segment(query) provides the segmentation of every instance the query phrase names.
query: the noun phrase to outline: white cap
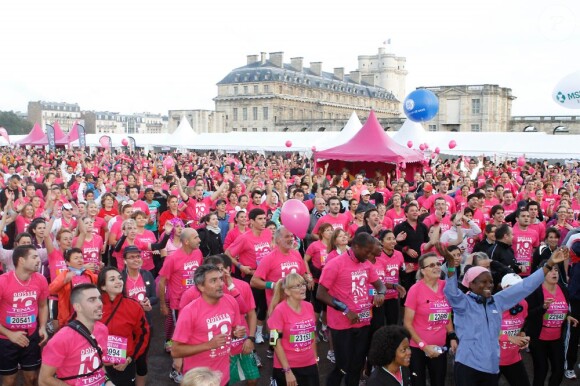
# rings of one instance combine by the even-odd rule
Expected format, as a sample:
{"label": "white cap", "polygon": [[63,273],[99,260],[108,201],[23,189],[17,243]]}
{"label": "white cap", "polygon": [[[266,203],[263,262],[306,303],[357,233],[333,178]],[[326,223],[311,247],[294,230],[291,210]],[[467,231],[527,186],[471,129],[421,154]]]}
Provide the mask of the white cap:
{"label": "white cap", "polygon": [[523,281],[523,279],[518,275],[514,273],[508,273],[502,278],[501,285],[502,289],[504,289],[510,286],[513,286]]}
{"label": "white cap", "polygon": [[367,189],[363,190],[361,193],[361,196],[370,195],[370,194],[369,190],[365,190]]}

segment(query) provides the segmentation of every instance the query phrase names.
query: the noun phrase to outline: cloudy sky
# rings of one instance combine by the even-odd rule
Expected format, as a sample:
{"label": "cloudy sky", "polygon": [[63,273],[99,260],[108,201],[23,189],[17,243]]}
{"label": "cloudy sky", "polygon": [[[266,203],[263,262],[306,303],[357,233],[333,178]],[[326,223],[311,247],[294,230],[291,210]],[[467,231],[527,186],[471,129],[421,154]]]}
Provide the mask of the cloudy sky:
{"label": "cloudy sky", "polygon": [[576,0],[510,0],[477,2],[456,0],[376,1],[337,2],[296,0],[289,2],[267,1],[108,0],[92,1],[3,0],[0,4],[0,50],[0,110],[26,110],[29,100],[78,102],[82,109],[115,111],[125,113],[146,111],[166,114],[168,109],[213,109],[217,89],[216,85],[231,69],[245,65],[248,53],[284,51],[285,63],[292,57],[303,56],[305,62],[323,61],[323,70],[330,71],[335,67],[345,67],[346,72],[357,69],[357,55],[375,53],[386,39],[392,39],[392,52],[407,58],[407,93],[419,86],[489,83],[511,88],[517,98],[512,106],[514,115],[575,115],[580,111],[564,109],[551,100],[552,89],[561,78],[580,69],[580,9]]}

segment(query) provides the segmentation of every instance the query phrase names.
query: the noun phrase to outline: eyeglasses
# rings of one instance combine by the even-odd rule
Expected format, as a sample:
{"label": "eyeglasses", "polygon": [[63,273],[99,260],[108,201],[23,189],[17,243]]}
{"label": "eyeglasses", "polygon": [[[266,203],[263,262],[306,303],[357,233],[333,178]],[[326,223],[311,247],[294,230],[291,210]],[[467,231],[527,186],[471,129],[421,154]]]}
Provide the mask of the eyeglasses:
{"label": "eyeglasses", "polygon": [[288,287],[289,289],[294,290],[299,289],[306,288],[306,283],[302,283],[297,285],[289,287]]}
{"label": "eyeglasses", "polygon": [[422,267],[422,269],[430,268],[441,267],[442,265],[442,263],[440,262],[435,262],[437,263],[432,263],[428,265]]}

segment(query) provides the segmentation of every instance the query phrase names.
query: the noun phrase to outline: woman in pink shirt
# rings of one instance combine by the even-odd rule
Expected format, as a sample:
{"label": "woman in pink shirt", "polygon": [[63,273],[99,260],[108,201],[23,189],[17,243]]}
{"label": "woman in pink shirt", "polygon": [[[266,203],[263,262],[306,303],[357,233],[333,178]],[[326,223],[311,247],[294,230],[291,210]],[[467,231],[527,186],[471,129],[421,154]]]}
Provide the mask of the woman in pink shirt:
{"label": "woman in pink shirt", "polygon": [[404,211],[402,207],[402,199],[400,194],[394,194],[392,197],[392,208],[386,211],[386,216],[392,220],[394,227],[400,223],[405,222],[406,218]]}
{"label": "woman in pink shirt", "polygon": [[[381,259],[385,262],[385,284],[399,284],[400,271],[405,267],[403,255],[400,251],[395,250],[396,240],[395,236],[392,230],[384,230],[378,235],[382,245]],[[399,293],[394,289],[387,289],[383,306],[386,321],[386,325],[399,324]]]}
{"label": "woman in pink shirt", "polygon": [[313,307],[306,299],[306,283],[302,277],[295,273],[291,273],[276,283],[275,291],[269,311],[268,325],[270,332],[270,343],[274,348],[274,360],[272,377],[276,380],[278,386],[319,386],[318,360],[315,335],[316,321]]}
{"label": "woman in pink shirt", "polygon": [[348,235],[344,230],[340,229],[335,229],[331,237],[330,242],[328,249],[328,254],[326,260],[327,262],[331,259],[337,256],[346,252],[350,249],[348,245],[348,239],[349,241]]}
{"label": "woman in pink shirt", "polygon": [[[567,322],[577,328],[578,320],[569,315],[569,309],[568,292],[566,286],[558,282],[559,273],[557,264],[545,277],[544,282],[539,288],[526,298],[529,308],[529,312],[525,328],[526,332],[530,337],[530,352],[532,356],[534,372],[533,386],[544,385],[548,372],[548,360],[551,366],[550,386],[562,384],[565,366],[563,333]],[[545,260],[539,266],[544,266]],[[573,373],[574,369],[567,369]]]}
{"label": "woman in pink shirt", "polygon": [[[448,303],[443,291],[445,286],[445,280],[440,280],[442,264],[435,253],[426,253],[419,258],[418,281],[409,290],[405,304],[404,325],[412,336],[411,345],[412,354],[410,371],[416,374],[414,386],[426,386],[426,369],[429,369],[430,385],[435,386],[444,386],[447,367],[447,354],[436,351],[438,347],[442,347],[446,345],[447,334],[453,334],[454,329],[451,318],[451,307]],[[451,352],[457,347],[457,340],[451,340]]]}

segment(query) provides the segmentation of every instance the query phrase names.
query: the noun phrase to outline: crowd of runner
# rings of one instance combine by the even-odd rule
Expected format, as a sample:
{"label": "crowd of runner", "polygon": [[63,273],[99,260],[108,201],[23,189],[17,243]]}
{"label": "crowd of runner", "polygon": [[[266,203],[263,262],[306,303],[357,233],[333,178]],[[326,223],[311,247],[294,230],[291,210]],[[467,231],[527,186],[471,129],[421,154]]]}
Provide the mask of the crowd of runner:
{"label": "crowd of runner", "polygon": [[[25,385],[146,385],[147,359],[152,333],[165,335],[165,349],[173,358],[170,378],[185,385],[257,385],[262,367],[272,367],[272,385],[319,386],[319,355],[335,364],[325,383],[329,386],[392,385],[444,386],[451,357],[456,385],[496,385],[501,374],[510,385],[559,385],[564,378],[576,379],[580,310],[580,165],[576,162],[559,163],[492,160],[483,157],[431,160],[412,176],[400,171],[331,170],[299,154],[263,155],[252,153],[224,154],[218,152],[170,154],[100,150],[90,153],[72,149],[52,151],[4,147],[0,152],[1,259],[0,292],[0,373],[3,385],[14,385],[20,372]],[[310,214],[307,235],[301,240],[282,221],[282,205],[291,198],[303,202]],[[530,352],[534,373],[527,374],[520,352]],[[165,325],[152,325],[152,311],[162,313]],[[255,345],[267,345],[266,358],[258,356]],[[316,346],[320,341],[327,342],[325,353]]]}

